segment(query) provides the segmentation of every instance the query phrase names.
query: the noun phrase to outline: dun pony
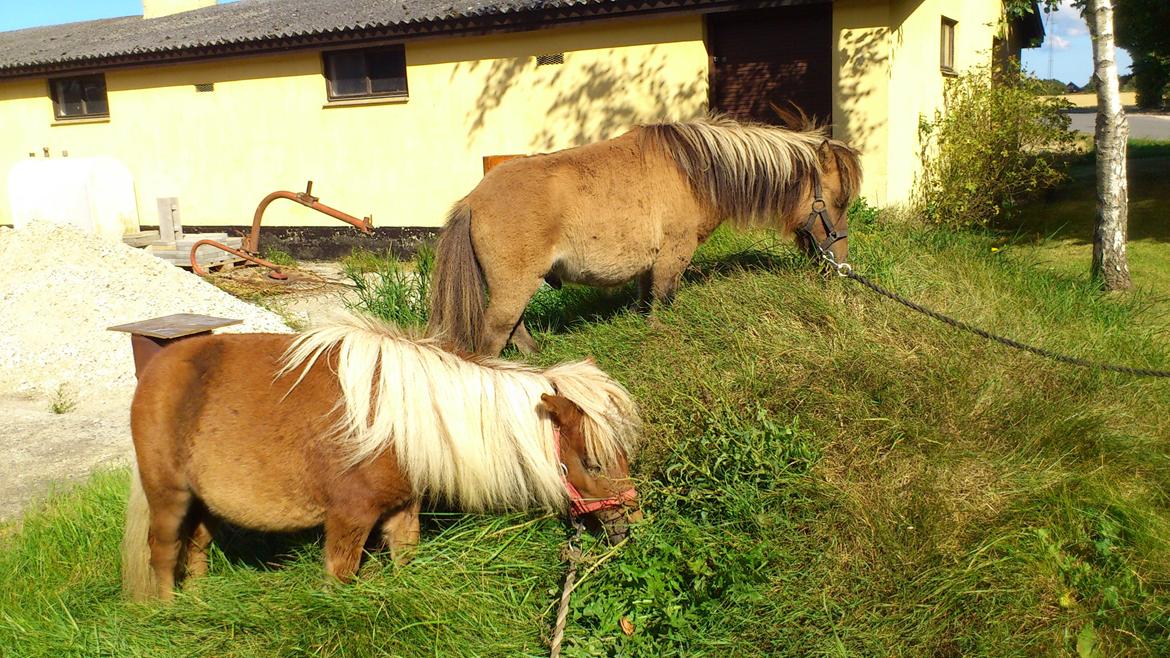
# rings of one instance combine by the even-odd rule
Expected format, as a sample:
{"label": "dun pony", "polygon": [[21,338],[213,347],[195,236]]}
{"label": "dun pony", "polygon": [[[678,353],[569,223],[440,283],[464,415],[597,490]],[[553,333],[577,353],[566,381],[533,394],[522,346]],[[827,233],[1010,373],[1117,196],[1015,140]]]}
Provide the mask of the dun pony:
{"label": "dun pony", "polygon": [[571,501],[567,481],[586,499],[621,499],[596,514],[601,521],[620,526],[635,505],[627,472],[640,430],[637,409],[624,388],[589,361],[566,363],[543,370],[490,359],[469,359],[441,349],[434,341],[415,339],[380,321],[351,315],[301,335],[233,334],[193,338],[160,351],[142,374],[132,407],[132,429],[137,461],[123,548],[124,587],[133,598],[170,597],[177,578],[206,572],[206,550],[218,519],[260,531],[285,531],[325,525],[326,572],[344,581],[355,573],[366,538],[380,523],[385,543],[399,556],[417,542],[419,500],[430,497],[469,510],[544,508],[564,511]]}
{"label": "dun pony", "polygon": [[[613,287],[637,278],[641,306],[648,311],[653,300],[669,303],[697,247],[725,220],[739,226],[769,226],[791,233],[808,219],[818,185],[836,233],[847,229],[846,209],[859,192],[861,173],[858,152],[827,136],[825,129],[806,124],[799,130],[739,122],[718,116],[695,121],[644,125],[616,138],[558,152],[507,161],[489,172],[475,189],[453,206],[437,246],[429,329],[457,348],[496,356],[510,339],[524,352],[537,349],[521,320],[522,311],[543,280]],[[847,243],[843,239],[828,247],[839,262],[847,259]],[[810,227],[815,241],[825,240],[828,230],[819,221]],[[801,243],[811,253],[813,244]]]}

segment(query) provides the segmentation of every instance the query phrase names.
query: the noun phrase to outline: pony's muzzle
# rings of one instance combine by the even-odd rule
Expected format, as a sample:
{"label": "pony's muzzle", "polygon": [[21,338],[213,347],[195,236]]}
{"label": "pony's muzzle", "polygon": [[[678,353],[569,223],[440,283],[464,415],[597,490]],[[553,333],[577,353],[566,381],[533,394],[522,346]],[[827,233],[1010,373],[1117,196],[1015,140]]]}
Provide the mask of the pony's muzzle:
{"label": "pony's muzzle", "polygon": [[625,540],[629,533],[630,526],[642,521],[644,516],[636,500],[629,500],[623,506],[598,511],[595,516],[596,520],[610,545],[615,545]]}

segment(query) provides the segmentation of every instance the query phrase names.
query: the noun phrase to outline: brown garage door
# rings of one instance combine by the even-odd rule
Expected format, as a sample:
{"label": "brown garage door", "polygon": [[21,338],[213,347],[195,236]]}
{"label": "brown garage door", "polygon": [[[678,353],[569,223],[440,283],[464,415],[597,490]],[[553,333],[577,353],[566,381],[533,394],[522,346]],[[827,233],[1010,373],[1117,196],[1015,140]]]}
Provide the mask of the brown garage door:
{"label": "brown garage door", "polygon": [[808,113],[826,122],[831,121],[832,101],[831,57],[832,53],[832,4],[824,3],[811,5],[713,15],[708,17],[708,47],[713,58],[712,75],[712,108],[742,120],[750,119],[775,124],[779,118],[770,105],[788,108],[791,101]]}

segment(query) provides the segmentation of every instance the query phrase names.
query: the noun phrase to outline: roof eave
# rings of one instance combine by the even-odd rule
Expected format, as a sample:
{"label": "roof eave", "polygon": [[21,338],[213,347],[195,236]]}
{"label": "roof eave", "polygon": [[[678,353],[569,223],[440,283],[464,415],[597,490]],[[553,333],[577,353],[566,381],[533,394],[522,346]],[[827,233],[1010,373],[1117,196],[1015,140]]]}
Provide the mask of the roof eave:
{"label": "roof eave", "polygon": [[708,0],[628,0],[620,3],[603,5],[585,4],[546,9],[426,20],[288,36],[276,36],[230,43],[202,45],[87,58],[17,65],[0,69],[0,79],[42,77],[60,74],[163,63],[177,63],[250,54],[275,53],[325,46],[446,36],[469,36],[503,32],[529,31],[595,19],[629,17],[683,12],[688,13],[701,10],[705,13],[817,3],[829,0],[769,0],[759,1],[727,0],[712,2]]}

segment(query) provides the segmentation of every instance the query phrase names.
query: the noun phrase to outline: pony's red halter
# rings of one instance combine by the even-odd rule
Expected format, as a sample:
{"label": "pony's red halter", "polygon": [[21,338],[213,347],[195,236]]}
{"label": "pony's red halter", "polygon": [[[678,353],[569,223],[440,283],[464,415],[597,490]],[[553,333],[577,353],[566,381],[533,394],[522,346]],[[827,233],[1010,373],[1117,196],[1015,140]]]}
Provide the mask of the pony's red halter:
{"label": "pony's red halter", "polygon": [[623,507],[626,503],[635,501],[637,496],[636,488],[632,487],[608,498],[602,499],[587,499],[568,478],[568,469],[561,456],[560,428],[554,425],[554,447],[558,461],[562,470],[562,477],[570,499],[570,516],[574,517],[603,510]]}

